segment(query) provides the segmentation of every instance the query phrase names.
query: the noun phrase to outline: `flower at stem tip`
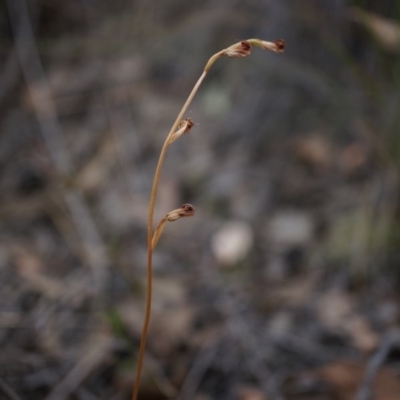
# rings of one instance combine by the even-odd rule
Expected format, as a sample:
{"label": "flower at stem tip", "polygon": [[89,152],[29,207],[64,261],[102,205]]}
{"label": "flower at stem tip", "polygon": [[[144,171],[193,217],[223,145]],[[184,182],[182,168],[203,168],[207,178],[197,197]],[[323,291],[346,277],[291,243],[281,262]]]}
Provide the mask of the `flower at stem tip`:
{"label": "flower at stem tip", "polygon": [[259,39],[250,39],[249,42],[252,45],[260,47],[265,50],[268,50],[273,51],[277,53],[282,53],[285,49],[285,42],[283,39],[279,39],[272,42],[266,41]]}
{"label": "flower at stem tip", "polygon": [[220,54],[225,55],[231,58],[235,58],[246,57],[251,54],[252,46],[256,46],[260,47],[265,50],[269,50],[278,53],[284,52],[285,44],[284,40],[280,39],[273,42],[266,41],[259,39],[248,39],[250,40],[245,40],[237,43],[227,48]]}

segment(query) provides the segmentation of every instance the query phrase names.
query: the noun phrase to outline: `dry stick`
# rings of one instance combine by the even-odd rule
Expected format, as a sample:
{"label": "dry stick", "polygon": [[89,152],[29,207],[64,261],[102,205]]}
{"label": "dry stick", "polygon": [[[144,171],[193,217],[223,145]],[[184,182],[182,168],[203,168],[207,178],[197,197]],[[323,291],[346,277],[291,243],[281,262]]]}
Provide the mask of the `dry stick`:
{"label": "dry stick", "polygon": [[184,380],[177,398],[175,400],[185,400],[194,398],[197,389],[203,377],[207,371],[214,359],[217,352],[218,344],[211,346],[207,344],[200,349],[197,356],[194,360]]}
{"label": "dry stick", "polygon": [[[21,68],[32,97],[34,110],[37,116],[41,133],[56,170],[55,174],[61,181],[70,174],[72,164],[62,132],[60,123],[58,119],[57,112],[39,54],[35,44],[34,35],[29,16],[26,0],[8,0],[8,10],[15,39],[15,50],[20,62]],[[82,245],[85,251],[87,263],[91,269],[97,290],[102,301],[106,285],[109,261],[103,241],[82,194],[78,189],[66,189],[60,183],[57,187],[62,194],[74,224],[75,229],[82,240]]]}
{"label": "dry stick", "polygon": [[17,52],[13,49],[8,56],[4,63],[4,66],[1,73],[0,78],[0,104],[17,83],[18,79],[20,75],[20,71]]}
{"label": "dry stick", "polygon": [[243,57],[247,57],[251,52],[251,45],[258,46],[266,50],[271,50],[275,52],[283,52],[285,43],[282,39],[275,42],[266,42],[259,39],[249,39],[251,40],[242,41],[235,44],[214,54],[208,61],[204,69],[202,74],[195,85],[177,117],[165,141],[160,154],[154,178],[149,204],[147,239],[148,244],[147,265],[147,283],[146,306],[145,314],[138,359],[138,363],[132,398],[132,400],[137,400],[146,343],[151,311],[152,289],[152,256],[154,248],[152,244],[153,240],[153,220],[156,197],[162,168],[168,147],[171,143],[170,141],[171,137],[175,132],[185,113],[206,76],[209,70],[217,59],[224,55],[234,58]]}
{"label": "dry stick", "polygon": [[376,376],[381,368],[384,364],[391,351],[395,348],[400,348],[400,332],[396,330],[387,335],[383,340],[380,346],[369,362],[364,376],[355,398],[357,400],[370,400],[372,397],[372,390],[373,382]]}

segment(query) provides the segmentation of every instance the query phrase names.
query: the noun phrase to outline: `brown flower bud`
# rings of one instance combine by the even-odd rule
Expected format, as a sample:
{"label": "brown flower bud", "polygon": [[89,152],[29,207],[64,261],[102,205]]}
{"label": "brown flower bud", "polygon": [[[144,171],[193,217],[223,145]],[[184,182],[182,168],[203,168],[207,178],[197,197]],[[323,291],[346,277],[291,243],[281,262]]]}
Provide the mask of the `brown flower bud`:
{"label": "brown flower bud", "polygon": [[181,136],[190,132],[191,128],[194,126],[194,122],[189,118],[188,118],[184,120],[183,120],[178,124],[177,131],[172,134],[169,140],[169,144],[173,143],[176,140]]}
{"label": "brown flower bud", "polygon": [[173,222],[180,218],[185,217],[193,216],[195,212],[195,208],[189,204],[183,204],[180,209],[176,209],[168,213],[160,222],[157,226],[154,232],[152,240],[152,249],[154,250],[155,247],[164,229],[165,225],[167,221]]}
{"label": "brown flower bud", "polygon": [[251,47],[250,43],[246,40],[239,42],[231,46],[226,49],[225,50],[224,54],[229,57],[234,58],[246,57],[250,55],[251,53]]}
{"label": "brown flower bud", "polygon": [[283,52],[285,49],[286,44],[284,40],[283,39],[279,39],[275,41],[274,42],[275,46],[276,44],[276,52]]}
{"label": "brown flower bud", "polygon": [[189,133],[189,132],[194,125],[194,122],[189,118],[187,118],[179,123],[178,128],[179,129],[184,129],[183,134]]}
{"label": "brown flower bud", "polygon": [[189,204],[185,204],[181,206],[181,208],[174,210],[167,214],[166,219],[169,221],[174,221],[182,217],[194,216],[195,210],[193,206]]}
{"label": "brown flower bud", "polygon": [[284,40],[280,39],[273,42],[263,41],[261,41],[261,47],[266,50],[270,50],[279,53],[283,52],[285,48],[285,44]]}
{"label": "brown flower bud", "polygon": [[277,53],[281,53],[284,51],[285,47],[285,41],[281,39],[274,41],[275,42],[264,41],[260,39],[250,39],[249,42],[251,45],[258,46],[265,50],[268,50],[273,51]]}

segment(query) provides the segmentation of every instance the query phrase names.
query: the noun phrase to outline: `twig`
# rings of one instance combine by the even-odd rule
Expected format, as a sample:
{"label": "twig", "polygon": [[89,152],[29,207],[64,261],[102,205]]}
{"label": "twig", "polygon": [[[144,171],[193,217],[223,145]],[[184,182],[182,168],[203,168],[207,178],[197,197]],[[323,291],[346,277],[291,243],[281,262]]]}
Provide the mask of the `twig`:
{"label": "twig", "polygon": [[146,357],[149,367],[148,369],[154,381],[162,393],[166,397],[171,399],[176,398],[177,392],[176,388],[174,387],[165,374],[158,361],[149,354],[147,354]]}
{"label": "twig", "polygon": [[[15,39],[15,48],[23,73],[31,94],[34,108],[43,138],[61,181],[70,173],[72,164],[63,135],[52,96],[35,43],[27,6],[26,0],[7,0],[11,24]],[[61,187],[61,190],[77,231],[82,241],[95,282],[96,288],[100,295],[104,292],[107,280],[107,269],[110,264],[101,238],[95,223],[81,194],[77,189],[67,190]]]}
{"label": "twig", "polygon": [[199,353],[187,375],[183,383],[179,394],[176,400],[185,400],[194,399],[196,391],[200,383],[202,378],[212,362],[216,353],[218,345],[215,345],[200,349]]}
{"label": "twig", "polygon": [[72,220],[80,235],[84,240],[84,244],[88,259],[89,264],[92,268],[92,272],[95,282],[95,286],[99,292],[100,295],[103,295],[106,289],[106,285],[108,273],[108,268],[110,264],[102,239],[94,221],[91,216],[84,200],[81,192],[77,191],[65,191],[64,194],[65,201],[70,211]]}
{"label": "twig", "polygon": [[372,400],[372,387],[374,380],[380,369],[382,367],[393,348],[400,348],[400,332],[393,332],[384,338],[381,345],[377,351],[373,356],[370,361],[368,365],[362,382],[356,396],[356,400]]}
{"label": "twig", "polygon": [[55,163],[59,172],[64,175],[69,172],[71,165],[71,161],[66,151],[66,147],[57,118],[57,112],[52,98],[51,93],[35,43],[34,36],[28,11],[27,5],[25,0],[7,0],[11,24],[15,40],[15,48],[21,67],[23,74],[28,85],[33,104],[44,139],[54,163]]}
{"label": "twig", "polygon": [[227,325],[227,329],[230,334],[239,341],[241,345],[245,350],[245,361],[249,370],[258,382],[262,390],[268,394],[268,398],[275,400],[285,400],[280,390],[281,379],[278,379],[278,375],[273,375],[266,363],[264,358],[263,351],[259,350],[265,346],[260,346],[254,334],[251,330],[247,321],[245,321],[241,314],[237,312],[240,308],[233,296],[226,294],[221,303],[221,309],[228,321]]}
{"label": "twig", "polygon": [[4,65],[2,73],[0,77],[0,102],[4,101],[3,100],[16,83],[18,78],[20,74],[20,71],[18,63],[18,57],[14,48],[9,55]]}
{"label": "twig", "polygon": [[103,95],[105,111],[109,122],[111,131],[115,138],[115,151],[120,168],[119,174],[128,194],[132,194],[132,185],[133,179],[132,170],[130,167],[130,156],[127,150],[127,140],[124,136],[127,129],[126,125],[123,121],[130,118],[128,111],[124,108],[118,112],[112,109],[111,96],[107,93],[104,87]]}
{"label": "twig", "polygon": [[71,393],[75,392],[86,378],[103,363],[106,358],[108,357],[114,346],[114,341],[106,337],[98,337],[94,346],[87,351],[65,377],[51,392],[44,400],[61,400],[68,399]]}

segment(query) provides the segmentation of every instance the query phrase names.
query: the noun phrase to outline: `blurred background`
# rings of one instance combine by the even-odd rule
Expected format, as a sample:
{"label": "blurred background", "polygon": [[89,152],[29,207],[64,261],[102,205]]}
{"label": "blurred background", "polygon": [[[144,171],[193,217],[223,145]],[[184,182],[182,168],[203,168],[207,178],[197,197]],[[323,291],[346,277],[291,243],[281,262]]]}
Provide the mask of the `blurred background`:
{"label": "blurred background", "polygon": [[125,400],[131,396],[144,311],[146,260],[147,204],[160,149],[171,126],[210,55],[242,39],[257,37],[267,40],[286,39],[286,52],[278,55],[255,48],[249,59],[218,59],[186,114],[196,123],[191,132],[170,146],[160,184],[155,221],[185,202],[196,206],[196,215],[167,226],[154,254],[154,301],[140,399],[249,400],[398,400],[400,391],[400,300],[400,205],[399,201],[400,123],[400,4],[399,0],[291,0],[209,1],[81,0],[8,0],[0,2],[1,55],[0,78],[0,399],[22,400]]}

